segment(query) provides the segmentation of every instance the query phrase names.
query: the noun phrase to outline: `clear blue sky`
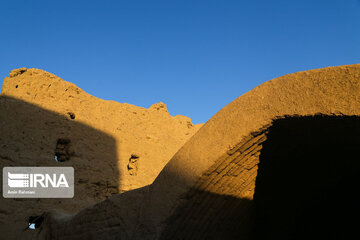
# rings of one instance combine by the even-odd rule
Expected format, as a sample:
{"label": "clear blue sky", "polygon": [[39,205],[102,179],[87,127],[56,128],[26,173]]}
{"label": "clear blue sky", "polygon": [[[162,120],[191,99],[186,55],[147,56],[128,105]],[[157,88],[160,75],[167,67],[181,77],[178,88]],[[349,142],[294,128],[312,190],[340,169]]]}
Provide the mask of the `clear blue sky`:
{"label": "clear blue sky", "polygon": [[85,1],[79,0],[0,0],[0,76],[2,80],[13,69],[23,67],[44,69],[76,84],[87,92],[100,98],[125,102],[145,107],[160,101],[166,103],[172,115],[185,115],[191,117],[195,123],[205,122],[220,109],[237,97],[266,81],[288,73],[330,66],[360,63],[360,2],[356,0],[283,0],[276,1],[256,0],[241,1],[217,0],[200,1],[196,0],[112,0]]}

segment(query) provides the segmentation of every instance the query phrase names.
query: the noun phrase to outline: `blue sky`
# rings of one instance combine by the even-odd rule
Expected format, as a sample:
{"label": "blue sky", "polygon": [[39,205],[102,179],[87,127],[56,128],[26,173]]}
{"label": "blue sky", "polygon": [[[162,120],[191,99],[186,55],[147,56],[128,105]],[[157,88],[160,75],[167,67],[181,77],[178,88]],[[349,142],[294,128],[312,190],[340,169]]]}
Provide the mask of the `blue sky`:
{"label": "blue sky", "polygon": [[258,0],[238,1],[224,0],[161,0],[100,0],[96,1],[68,0],[1,0],[0,7],[0,75],[2,80],[13,69],[22,67],[43,69],[77,85],[87,92],[100,98],[130,103],[138,106],[147,107],[159,101],[166,103],[171,115],[185,115],[191,117],[195,123],[205,122],[220,109],[239,96],[266,81],[289,73],[323,67],[359,63],[360,57],[360,0],[284,0],[274,1]]}

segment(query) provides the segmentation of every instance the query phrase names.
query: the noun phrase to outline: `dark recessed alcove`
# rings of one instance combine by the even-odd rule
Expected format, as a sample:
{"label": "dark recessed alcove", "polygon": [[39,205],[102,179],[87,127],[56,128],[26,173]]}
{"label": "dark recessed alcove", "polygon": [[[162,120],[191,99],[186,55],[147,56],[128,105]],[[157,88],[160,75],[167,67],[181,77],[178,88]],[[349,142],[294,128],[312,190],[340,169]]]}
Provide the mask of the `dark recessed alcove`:
{"label": "dark recessed alcove", "polygon": [[263,148],[260,155],[254,198],[254,215],[255,219],[254,234],[256,239],[350,239],[358,235],[357,231],[359,211],[359,202],[358,195],[360,171],[360,159],[359,155],[360,145],[360,118],[353,116],[349,117],[343,116],[319,116],[293,117],[288,117],[274,121],[272,126],[268,130],[267,140],[263,144]]}

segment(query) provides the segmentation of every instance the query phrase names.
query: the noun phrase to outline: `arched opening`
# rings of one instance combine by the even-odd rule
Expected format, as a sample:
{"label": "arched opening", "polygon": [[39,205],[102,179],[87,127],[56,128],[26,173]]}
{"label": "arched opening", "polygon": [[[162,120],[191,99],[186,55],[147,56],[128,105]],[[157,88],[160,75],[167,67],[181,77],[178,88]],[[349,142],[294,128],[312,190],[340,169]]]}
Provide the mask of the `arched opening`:
{"label": "arched opening", "polygon": [[360,141],[360,118],[355,117],[321,116],[286,118],[275,121],[268,130],[267,139],[263,144],[263,148],[260,155],[254,197],[254,215],[255,219],[254,232],[255,239],[349,239],[357,234],[359,207],[358,194],[360,171],[359,151]]}

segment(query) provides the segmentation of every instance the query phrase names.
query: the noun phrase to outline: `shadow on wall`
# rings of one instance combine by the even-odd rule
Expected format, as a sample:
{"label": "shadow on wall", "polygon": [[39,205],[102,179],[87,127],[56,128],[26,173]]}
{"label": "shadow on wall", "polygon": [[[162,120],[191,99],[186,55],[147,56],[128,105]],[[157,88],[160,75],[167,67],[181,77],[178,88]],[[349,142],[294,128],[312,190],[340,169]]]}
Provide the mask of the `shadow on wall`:
{"label": "shadow on wall", "polygon": [[[165,229],[161,235],[161,239],[288,239],[348,239],[357,235],[358,217],[360,213],[357,195],[359,186],[360,164],[358,153],[360,144],[360,117],[352,116],[334,116],[317,115],[300,117],[286,117],[273,121],[272,125],[266,129],[267,139],[262,143],[263,147],[260,153],[254,196],[253,200],[225,195],[228,190],[224,189],[224,195],[193,189],[183,196],[183,202],[171,217],[167,219]],[[236,186],[234,182],[227,187]]]}
{"label": "shadow on wall", "polygon": [[7,166],[73,166],[75,171],[75,195],[73,199],[5,199],[1,196],[0,205],[0,237],[6,239],[25,239],[26,234],[32,234],[36,231],[27,230],[29,216],[40,216],[42,212],[57,209],[71,213],[76,212],[83,208],[118,192],[120,174],[117,167],[118,158],[116,142],[114,138],[98,130],[77,121],[75,112],[59,114],[21,100],[2,95],[0,99],[0,168]]}
{"label": "shadow on wall", "polygon": [[253,204],[252,200],[244,198],[237,198],[232,196],[217,194],[205,191],[193,190],[191,194],[189,194],[184,198],[189,198],[166,222],[167,226],[161,235],[160,239],[178,239],[184,240],[191,239],[198,240],[202,239],[206,240],[209,239],[213,240],[224,239],[250,239],[251,229],[253,220],[252,218]]}

